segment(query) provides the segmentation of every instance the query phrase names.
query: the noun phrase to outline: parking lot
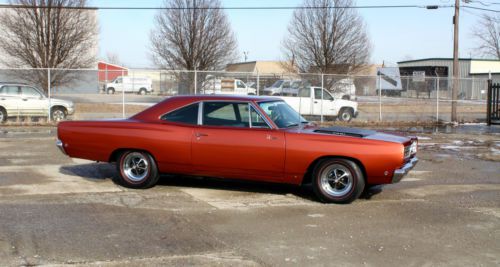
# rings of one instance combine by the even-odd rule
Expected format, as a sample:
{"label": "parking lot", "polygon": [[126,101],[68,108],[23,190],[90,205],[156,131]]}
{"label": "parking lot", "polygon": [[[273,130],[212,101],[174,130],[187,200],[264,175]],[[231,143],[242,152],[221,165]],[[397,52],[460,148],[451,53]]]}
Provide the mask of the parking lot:
{"label": "parking lot", "polygon": [[364,193],[362,198],[349,205],[330,205],[317,202],[310,188],[190,177],[164,176],[155,188],[144,190],[131,190],[115,185],[110,179],[115,173],[114,165],[67,158],[55,147],[56,129],[49,127],[1,127],[0,133],[0,265],[60,265],[137,266],[156,265],[179,266],[193,265],[248,266],[434,266],[438,265],[469,266],[500,266],[500,127],[473,126],[441,132],[411,132],[420,138],[419,164],[400,183],[371,189]]}

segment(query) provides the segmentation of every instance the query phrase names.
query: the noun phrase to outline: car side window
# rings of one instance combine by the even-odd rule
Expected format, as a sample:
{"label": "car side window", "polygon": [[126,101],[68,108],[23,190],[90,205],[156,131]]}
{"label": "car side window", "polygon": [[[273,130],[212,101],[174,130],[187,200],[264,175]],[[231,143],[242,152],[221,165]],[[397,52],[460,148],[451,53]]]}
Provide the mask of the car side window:
{"label": "car side window", "polygon": [[323,99],[326,100],[333,100],[333,98],[329,93],[325,92],[320,88],[316,88],[314,89],[315,91],[315,99],[321,99],[322,94],[323,92]]}
{"label": "car side window", "polygon": [[299,92],[299,97],[303,97],[310,98],[311,94],[311,90],[308,88],[303,88],[305,89],[300,89]]}
{"label": "car side window", "polygon": [[162,116],[161,119],[162,120],[173,122],[183,123],[187,124],[196,125],[198,122],[198,111],[199,105],[200,104],[196,103],[170,112]]}
{"label": "car side window", "polygon": [[219,126],[242,127],[249,127],[248,112],[248,103],[221,102],[203,102],[203,125],[212,126]]}
{"label": "car side window", "polygon": [[13,96],[18,96],[19,94],[19,87],[17,86],[4,86],[0,88],[0,95]]}
{"label": "car side window", "polygon": [[245,84],[244,86],[243,82],[239,81],[236,82],[237,88],[245,88]]}
{"label": "car side window", "polygon": [[266,122],[262,116],[255,110],[253,106],[251,106],[250,110],[251,124],[251,128],[264,128],[269,129],[270,127]]}
{"label": "car side window", "polygon": [[25,86],[21,87],[22,96],[25,97],[29,97],[38,98],[42,97],[41,93],[37,90],[31,87],[23,87]]}

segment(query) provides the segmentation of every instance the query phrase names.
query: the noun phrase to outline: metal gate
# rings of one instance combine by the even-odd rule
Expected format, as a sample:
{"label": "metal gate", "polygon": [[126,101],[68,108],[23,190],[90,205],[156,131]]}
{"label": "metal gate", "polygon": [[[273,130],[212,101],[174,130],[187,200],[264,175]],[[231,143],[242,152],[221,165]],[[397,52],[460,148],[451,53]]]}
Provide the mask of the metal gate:
{"label": "metal gate", "polygon": [[488,80],[488,89],[487,110],[487,124],[489,125],[496,124],[500,124],[500,84],[498,83],[494,83],[493,84],[491,80]]}

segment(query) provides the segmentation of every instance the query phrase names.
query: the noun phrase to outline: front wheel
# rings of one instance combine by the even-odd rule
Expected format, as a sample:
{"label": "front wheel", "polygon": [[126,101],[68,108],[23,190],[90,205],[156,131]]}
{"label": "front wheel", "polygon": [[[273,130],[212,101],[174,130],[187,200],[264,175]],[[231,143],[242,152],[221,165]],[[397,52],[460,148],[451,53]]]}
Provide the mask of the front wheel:
{"label": "front wheel", "polygon": [[351,108],[342,108],[340,111],[338,116],[339,120],[348,122],[352,120],[353,116],[353,112]]}
{"label": "front wheel", "polygon": [[116,183],[129,188],[139,189],[143,189],[151,187],[155,185],[159,178],[159,173],[158,168],[154,159],[149,153],[140,151],[125,151],[118,157],[117,166],[118,174],[115,178]]}
{"label": "front wheel", "polygon": [[147,90],[145,88],[141,88],[139,91],[139,94],[142,95],[146,95],[147,94]]}
{"label": "front wheel", "polygon": [[336,158],[331,159],[326,159],[319,162],[313,172],[313,189],[315,194],[322,202],[343,204],[352,202],[360,196],[364,189],[365,185],[363,174],[359,166],[351,160]]}
{"label": "front wheel", "polygon": [[114,94],[115,93],[115,89],[113,88],[108,88],[107,90],[107,94]]}

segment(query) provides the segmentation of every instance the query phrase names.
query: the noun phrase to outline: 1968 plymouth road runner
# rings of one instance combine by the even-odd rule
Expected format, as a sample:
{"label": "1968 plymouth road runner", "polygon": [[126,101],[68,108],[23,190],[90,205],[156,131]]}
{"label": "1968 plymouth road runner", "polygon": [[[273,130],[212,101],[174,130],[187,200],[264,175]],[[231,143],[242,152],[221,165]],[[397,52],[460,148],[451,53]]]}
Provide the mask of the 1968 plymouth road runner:
{"label": "1968 plymouth road runner", "polygon": [[125,120],[95,121],[67,121],[59,123],[57,145],[67,156],[105,162],[116,162],[117,170],[116,182],[131,188],[146,188],[154,186],[162,173],[266,181],[299,185],[310,184],[318,198],[323,202],[348,203],[358,198],[366,186],[399,182],[417,163],[417,139],[367,130],[340,127],[320,128],[310,124],[282,100],[276,97],[201,95],[171,97]]}

